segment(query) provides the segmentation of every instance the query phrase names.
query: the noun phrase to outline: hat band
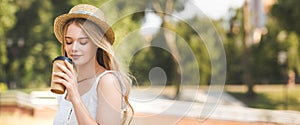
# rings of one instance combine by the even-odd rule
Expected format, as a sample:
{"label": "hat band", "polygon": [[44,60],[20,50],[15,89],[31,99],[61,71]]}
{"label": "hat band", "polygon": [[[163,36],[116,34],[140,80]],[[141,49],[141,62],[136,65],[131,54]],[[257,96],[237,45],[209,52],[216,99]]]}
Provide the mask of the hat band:
{"label": "hat band", "polygon": [[81,10],[77,10],[79,11],[73,12],[70,13],[79,14],[85,14],[99,18],[94,14],[94,13],[86,11]]}

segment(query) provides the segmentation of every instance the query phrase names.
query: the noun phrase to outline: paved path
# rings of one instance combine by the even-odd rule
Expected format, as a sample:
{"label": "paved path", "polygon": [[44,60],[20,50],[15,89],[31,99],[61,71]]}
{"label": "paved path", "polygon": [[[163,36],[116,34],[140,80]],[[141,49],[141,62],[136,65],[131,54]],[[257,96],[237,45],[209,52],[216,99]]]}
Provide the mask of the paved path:
{"label": "paved path", "polygon": [[[179,119],[177,117],[166,115],[157,115],[155,116],[147,115],[143,114],[145,115],[136,115],[139,117],[134,118],[134,119],[131,125],[280,125],[277,123],[263,122],[251,122],[233,121],[226,120],[210,119],[206,119],[188,118],[186,117]],[[287,125],[298,125],[296,124],[286,124]],[[283,124],[279,124],[281,125],[285,125]],[[152,117],[149,117],[150,116]]]}
{"label": "paved path", "polygon": [[[182,94],[178,100],[171,100],[173,92],[169,89],[153,88],[139,90],[133,89],[130,100],[136,112],[132,125],[203,125],[267,125],[300,125],[300,112],[292,111],[286,111],[270,110],[249,108],[228,94],[224,93],[220,94],[219,92],[215,91],[208,92],[191,88],[187,88],[182,91]],[[17,120],[14,120],[9,117],[0,117],[0,123],[12,125],[10,121],[16,121],[17,124],[22,123],[34,124],[36,120],[29,120],[33,118],[25,118],[17,123]],[[35,117],[36,119],[45,118],[49,118],[50,114],[55,114],[57,110],[46,110],[43,115],[39,112],[41,117]],[[37,105],[41,105],[42,100],[38,100],[43,98],[37,98]],[[45,120],[51,125],[53,118]],[[35,94],[31,94],[41,96],[41,93]],[[32,96],[34,99],[36,96]]]}
{"label": "paved path", "polygon": [[[143,123],[143,125],[149,124],[160,125],[169,125],[178,124],[183,125],[188,123],[197,125],[200,124],[222,124],[222,122],[226,123],[230,122],[230,124],[250,124],[248,125],[257,124],[259,125],[264,124],[287,124],[285,125],[300,124],[300,112],[292,111],[283,111],[273,110],[257,109],[245,107],[245,105],[228,94],[226,93],[220,93],[216,91],[206,92],[201,90],[197,90],[192,88],[185,89],[181,92],[183,93],[178,100],[174,100],[170,99],[170,93],[166,92],[160,88],[152,88],[141,90],[133,89],[131,96],[131,101],[133,106],[138,114],[152,114],[150,115],[138,115],[135,119],[134,123]],[[206,122],[208,123],[200,122],[198,118],[207,119]]]}

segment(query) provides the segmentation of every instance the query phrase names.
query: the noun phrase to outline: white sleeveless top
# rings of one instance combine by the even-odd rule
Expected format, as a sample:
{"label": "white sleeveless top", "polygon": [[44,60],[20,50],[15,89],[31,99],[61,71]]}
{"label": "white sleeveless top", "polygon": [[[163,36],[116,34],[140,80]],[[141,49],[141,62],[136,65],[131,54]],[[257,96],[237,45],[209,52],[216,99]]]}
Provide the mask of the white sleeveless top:
{"label": "white sleeveless top", "polygon": [[[122,91],[123,96],[124,96],[126,88],[123,82],[121,81],[119,73],[115,71],[105,71],[98,76],[89,91],[88,91],[81,96],[81,98],[85,106],[91,115],[93,119],[96,119],[97,109],[98,104],[97,101],[98,100],[97,93],[97,86],[101,77],[108,73],[113,73],[119,80],[119,81]],[[62,95],[58,95],[57,98],[59,104],[59,108],[56,116],[54,120],[53,125],[76,125],[78,124],[76,118],[73,106],[71,102],[65,99],[66,93],[66,92]],[[124,98],[122,101],[122,108],[123,110],[126,108],[126,104],[124,102]]]}

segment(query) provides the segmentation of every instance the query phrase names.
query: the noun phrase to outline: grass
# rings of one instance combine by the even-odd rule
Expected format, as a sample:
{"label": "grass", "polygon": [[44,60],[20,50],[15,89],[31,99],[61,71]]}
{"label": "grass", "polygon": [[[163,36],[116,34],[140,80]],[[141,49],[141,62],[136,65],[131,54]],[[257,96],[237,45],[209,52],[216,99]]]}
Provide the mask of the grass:
{"label": "grass", "polygon": [[279,110],[293,110],[300,111],[300,85],[297,85],[293,87],[288,87],[284,85],[256,85],[254,88],[255,93],[257,94],[256,97],[252,98],[246,98],[247,86],[242,86],[228,85],[225,87],[225,91],[232,95],[236,98],[241,101],[248,106],[254,108],[272,109]]}

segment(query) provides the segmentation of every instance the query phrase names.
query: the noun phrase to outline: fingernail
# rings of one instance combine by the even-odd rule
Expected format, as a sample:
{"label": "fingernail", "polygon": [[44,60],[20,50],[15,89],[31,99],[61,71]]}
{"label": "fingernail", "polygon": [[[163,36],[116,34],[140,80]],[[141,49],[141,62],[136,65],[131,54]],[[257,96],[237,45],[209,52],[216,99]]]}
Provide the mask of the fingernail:
{"label": "fingernail", "polygon": [[70,62],[66,61],[68,60],[64,60],[64,61],[66,64]]}

